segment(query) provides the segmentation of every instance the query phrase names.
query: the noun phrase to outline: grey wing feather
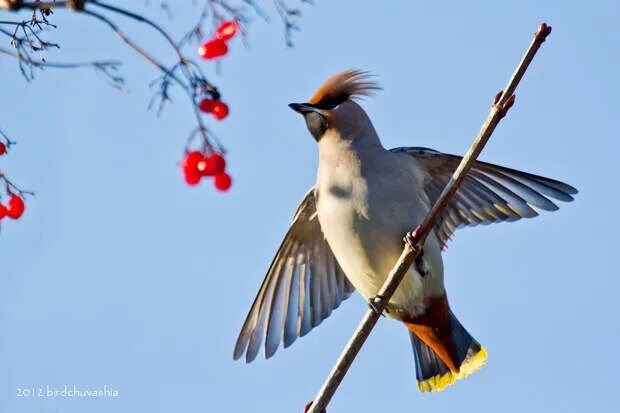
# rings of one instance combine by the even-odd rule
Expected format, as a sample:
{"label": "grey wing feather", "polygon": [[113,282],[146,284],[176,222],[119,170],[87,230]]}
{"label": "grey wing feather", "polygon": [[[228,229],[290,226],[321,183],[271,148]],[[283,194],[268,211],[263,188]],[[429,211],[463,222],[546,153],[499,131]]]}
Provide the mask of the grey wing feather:
{"label": "grey wing feather", "polygon": [[[578,191],[574,187],[559,181],[484,162],[476,161],[446,209],[435,231],[443,247],[457,228],[506,221],[510,222],[525,218],[531,218],[538,215],[537,209],[552,211],[557,210],[558,206],[549,198],[570,203]],[[446,154],[428,148],[416,147],[392,148],[393,153],[404,153],[413,157],[423,177],[424,190],[432,205],[437,200],[462,158],[458,156]]]}
{"label": "grey wing feather", "polygon": [[250,362],[256,358],[264,340],[265,357],[269,358],[275,353],[281,342],[286,348],[298,338],[308,333],[311,329],[319,324],[353,292],[354,288],[344,275],[323,235],[316,213],[316,205],[313,187],[305,196],[295,213],[293,221],[270,267],[244,323],[236,343],[233,357],[238,360],[245,352],[245,361]]}

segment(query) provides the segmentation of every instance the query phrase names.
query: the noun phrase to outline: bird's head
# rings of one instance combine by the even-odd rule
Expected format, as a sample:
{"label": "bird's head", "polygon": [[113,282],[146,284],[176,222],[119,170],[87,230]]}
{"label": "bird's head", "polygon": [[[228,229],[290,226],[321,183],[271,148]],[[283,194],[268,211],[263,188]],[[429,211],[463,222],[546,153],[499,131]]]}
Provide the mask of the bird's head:
{"label": "bird's head", "polygon": [[288,105],[304,117],[308,129],[317,142],[327,138],[352,140],[370,133],[375,134],[374,128],[367,115],[360,105],[355,102],[356,98],[372,95],[374,91],[380,89],[367,72],[352,70],[348,70],[329,77],[307,103],[292,103]]}

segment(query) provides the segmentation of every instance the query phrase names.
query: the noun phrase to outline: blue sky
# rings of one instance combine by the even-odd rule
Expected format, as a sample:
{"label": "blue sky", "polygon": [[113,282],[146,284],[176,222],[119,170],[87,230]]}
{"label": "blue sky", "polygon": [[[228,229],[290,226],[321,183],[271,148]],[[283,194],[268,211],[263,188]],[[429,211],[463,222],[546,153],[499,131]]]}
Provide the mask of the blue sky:
{"label": "blue sky", "polygon": [[[416,388],[413,356],[405,329],[393,320],[381,319],[330,406],[329,412],[376,411],[582,412],[611,409],[618,401],[616,352],[620,342],[620,317],[616,303],[620,283],[616,266],[618,220],[609,217],[620,200],[614,179],[618,144],[619,3],[615,1],[583,2],[437,2],[373,2],[371,7],[354,1],[320,2],[306,8],[294,49],[286,50],[276,15],[270,25],[257,20],[250,29],[249,49],[236,40],[218,75],[210,64],[203,64],[232,108],[229,119],[213,127],[228,148],[233,190],[223,196],[207,185],[187,188],[176,165],[193,122],[181,92],[159,119],[146,108],[155,71],[126,49],[106,28],[85,17],[59,12],[53,18],[61,29],[49,35],[63,46],[49,60],[121,59],[131,94],[120,94],[91,71],[44,71],[30,84],[22,79],[13,60],[2,58],[3,129],[20,142],[1,166],[15,181],[36,192],[22,221],[3,224],[0,250],[0,412],[60,412],[299,411],[313,397],[367,307],[356,294],[317,329],[271,359],[248,364],[232,361],[232,349],[240,326],[299,200],[314,181],[317,159],[315,143],[287,103],[307,99],[326,77],[344,68],[361,68],[375,73],[384,90],[363,103],[387,147],[424,146],[462,155],[477,133],[495,93],[504,86],[540,21],[549,21],[554,30],[517,91],[517,102],[481,156],[485,160],[562,180],[580,189],[577,201],[528,221],[458,231],[444,258],[448,293],[455,314],[489,351],[489,363],[479,372],[439,394],[420,394]],[[75,385],[81,388],[115,387],[121,396],[107,399],[17,398],[17,388]],[[171,22],[153,4],[147,12],[179,36],[199,10],[184,0]],[[138,25],[126,24],[132,36],[152,52],[172,59],[164,44]],[[145,2],[124,2],[141,11]]]}

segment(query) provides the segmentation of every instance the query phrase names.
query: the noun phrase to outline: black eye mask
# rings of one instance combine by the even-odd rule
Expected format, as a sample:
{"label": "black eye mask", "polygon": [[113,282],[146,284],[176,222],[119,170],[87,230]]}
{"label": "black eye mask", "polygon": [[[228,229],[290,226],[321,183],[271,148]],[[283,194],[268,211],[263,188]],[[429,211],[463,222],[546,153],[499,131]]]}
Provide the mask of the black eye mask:
{"label": "black eye mask", "polygon": [[[317,142],[318,142],[329,126],[327,120],[324,116],[317,112],[311,110],[307,111],[301,111],[304,115],[308,129]],[[334,98],[323,99],[319,102],[315,104],[304,103],[302,106],[308,108],[312,108],[320,110],[332,110],[346,101],[350,97],[347,95],[342,95]],[[299,112],[301,110],[295,109]]]}
{"label": "black eye mask", "polygon": [[349,97],[348,95],[342,95],[337,97],[326,99],[322,99],[319,103],[312,105],[308,105],[321,110],[331,110],[335,108],[339,105],[345,102]]}
{"label": "black eye mask", "polygon": [[304,117],[306,121],[307,127],[310,132],[317,142],[318,142],[328,128],[328,123],[324,116],[317,112],[307,112]]}

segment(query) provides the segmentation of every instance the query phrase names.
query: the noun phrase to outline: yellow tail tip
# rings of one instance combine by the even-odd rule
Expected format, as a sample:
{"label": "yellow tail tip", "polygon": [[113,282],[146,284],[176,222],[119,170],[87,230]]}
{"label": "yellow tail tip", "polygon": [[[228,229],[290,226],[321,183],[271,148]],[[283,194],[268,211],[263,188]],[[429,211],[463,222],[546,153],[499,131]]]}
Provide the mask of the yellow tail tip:
{"label": "yellow tail tip", "polygon": [[437,375],[423,381],[417,381],[418,388],[423,392],[430,392],[441,391],[458,380],[466,377],[480,369],[487,361],[488,356],[485,348],[481,347],[480,351],[466,359],[462,364],[459,373],[451,372],[441,375]]}

